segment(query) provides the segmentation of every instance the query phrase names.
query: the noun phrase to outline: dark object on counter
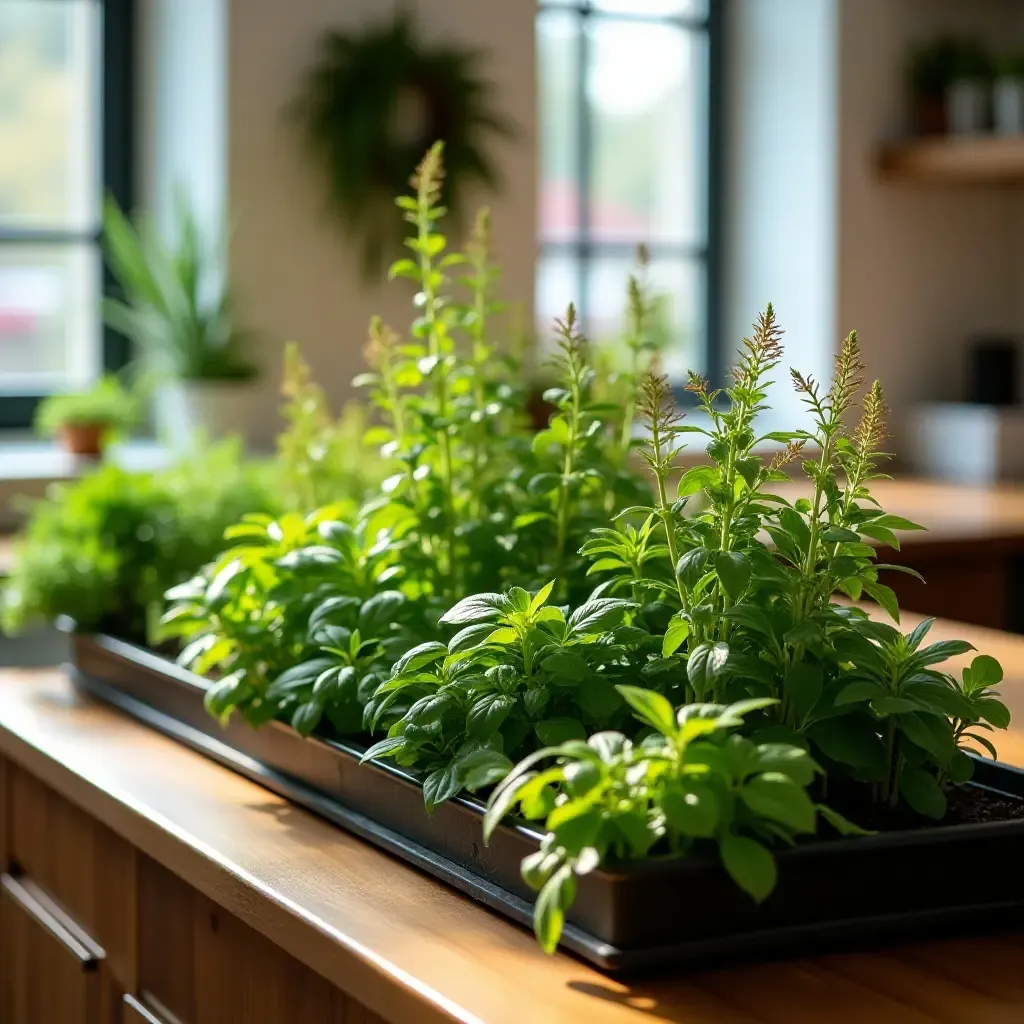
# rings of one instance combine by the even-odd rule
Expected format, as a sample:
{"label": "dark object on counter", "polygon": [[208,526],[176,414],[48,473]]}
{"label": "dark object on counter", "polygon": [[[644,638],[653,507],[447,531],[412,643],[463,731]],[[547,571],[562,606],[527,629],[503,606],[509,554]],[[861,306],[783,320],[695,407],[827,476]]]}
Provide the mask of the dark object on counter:
{"label": "dark object on counter", "polygon": [[972,344],[969,355],[969,384],[968,401],[977,404],[1000,406],[1011,406],[1019,404],[1018,369],[1018,345],[1013,338],[979,338]]}

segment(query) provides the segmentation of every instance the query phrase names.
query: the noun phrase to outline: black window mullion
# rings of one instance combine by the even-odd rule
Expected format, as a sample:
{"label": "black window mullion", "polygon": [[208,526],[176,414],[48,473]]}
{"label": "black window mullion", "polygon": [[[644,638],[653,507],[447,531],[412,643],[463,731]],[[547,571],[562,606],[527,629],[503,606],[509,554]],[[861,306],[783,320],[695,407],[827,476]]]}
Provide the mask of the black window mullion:
{"label": "black window mullion", "polygon": [[590,315],[590,267],[596,256],[618,257],[631,255],[639,243],[597,241],[593,236],[594,183],[593,148],[595,129],[587,92],[592,46],[590,27],[600,22],[626,22],[669,26],[705,38],[707,64],[704,77],[705,155],[703,170],[703,189],[705,228],[703,244],[646,242],[653,259],[688,261],[703,267],[704,275],[704,367],[709,378],[716,382],[722,373],[721,330],[721,174],[722,170],[723,0],[709,0],[707,16],[661,15],[598,10],[590,0],[580,0],[573,6],[556,8],[575,12],[578,18],[577,143],[577,211],[578,231],[575,241],[542,241],[542,252],[567,254],[576,260],[578,310],[585,326]]}

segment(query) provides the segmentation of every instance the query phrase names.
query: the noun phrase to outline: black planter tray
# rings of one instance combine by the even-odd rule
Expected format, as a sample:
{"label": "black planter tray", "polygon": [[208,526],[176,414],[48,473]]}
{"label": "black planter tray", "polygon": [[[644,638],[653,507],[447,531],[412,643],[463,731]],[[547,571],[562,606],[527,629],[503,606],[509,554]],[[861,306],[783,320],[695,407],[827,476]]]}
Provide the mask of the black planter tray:
{"label": "black planter tray", "polygon": [[[826,949],[924,934],[981,929],[1024,921],[1024,820],[926,828],[805,844],[778,852],[779,880],[774,893],[759,907],[740,891],[713,856],[652,860],[619,870],[599,870],[581,878],[561,946],[606,971],[630,973]],[[303,738],[279,721],[255,731],[234,717],[224,729],[203,709],[204,680],[149,651],[107,636],[76,634],[72,637],[73,679],[82,690],[388,851],[523,925],[531,923],[532,894],[520,878],[519,861],[538,846],[540,834],[528,828],[502,825],[485,847],[481,827],[482,803],[471,798],[454,798],[428,817],[423,808],[421,789],[413,776],[384,763],[359,764],[362,745]],[[973,784],[1024,800],[1024,772],[1010,766],[978,760]]]}

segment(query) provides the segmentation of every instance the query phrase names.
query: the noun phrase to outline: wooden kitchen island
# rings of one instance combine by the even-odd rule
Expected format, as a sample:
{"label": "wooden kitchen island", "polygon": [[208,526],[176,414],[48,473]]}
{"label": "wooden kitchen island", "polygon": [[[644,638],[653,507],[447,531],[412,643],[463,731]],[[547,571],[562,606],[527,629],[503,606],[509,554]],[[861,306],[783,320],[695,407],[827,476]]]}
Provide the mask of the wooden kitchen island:
{"label": "wooden kitchen island", "polygon": [[[988,935],[680,974],[676,979],[621,985],[567,956],[544,957],[530,935],[442,885],[227,770],[112,711],[77,697],[61,670],[0,670],[0,849],[4,869],[0,924],[0,1019],[6,1024],[406,1024],[459,1021],[492,1024],[618,1024],[732,1022],[1014,1022],[1024,1020],[1024,933]],[[1017,720],[1024,726],[1024,638],[938,623],[934,636],[965,636],[1003,661],[1008,676],[1002,690]],[[1024,765],[1024,727],[999,742],[1005,760]]]}

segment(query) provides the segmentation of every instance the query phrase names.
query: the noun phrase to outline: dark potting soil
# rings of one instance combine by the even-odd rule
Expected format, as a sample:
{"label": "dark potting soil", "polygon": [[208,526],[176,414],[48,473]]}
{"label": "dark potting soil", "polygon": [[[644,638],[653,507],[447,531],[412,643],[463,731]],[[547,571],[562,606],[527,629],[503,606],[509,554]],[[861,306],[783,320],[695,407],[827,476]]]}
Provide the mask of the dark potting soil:
{"label": "dark potting soil", "polygon": [[947,811],[943,818],[938,820],[919,815],[905,805],[891,807],[885,804],[871,802],[865,789],[848,790],[826,801],[851,821],[864,828],[882,832],[899,831],[1024,819],[1024,799],[976,786],[954,786],[947,791]]}

